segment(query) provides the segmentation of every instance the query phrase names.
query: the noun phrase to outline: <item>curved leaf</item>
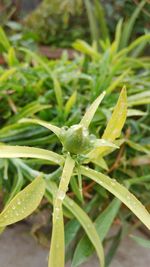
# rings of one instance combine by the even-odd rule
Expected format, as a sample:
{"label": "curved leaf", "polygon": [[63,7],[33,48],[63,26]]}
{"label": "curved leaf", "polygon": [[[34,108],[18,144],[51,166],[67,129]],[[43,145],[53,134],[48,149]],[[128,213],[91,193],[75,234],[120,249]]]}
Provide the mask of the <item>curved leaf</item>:
{"label": "curved leaf", "polygon": [[[115,198],[103,212],[96,218],[95,222],[95,226],[101,240],[102,241],[103,241],[108,232],[113,221],[120,207],[120,202],[119,200]],[[78,266],[88,260],[88,259],[94,252],[94,248],[86,234],[80,241],[79,241],[74,254],[72,265],[72,267],[74,267]]]}
{"label": "curved leaf", "polygon": [[114,179],[112,179],[105,175],[101,173],[86,167],[81,166],[81,173],[86,176],[90,178],[100,185],[102,186],[110,192],[124,203],[147,227],[149,230],[150,228],[150,215],[148,212],[138,199],[123,186],[120,184]]}
{"label": "curved leaf", "polygon": [[59,137],[60,135],[60,131],[61,131],[59,127],[56,126],[41,120],[37,119],[28,119],[24,118],[26,119],[22,119],[18,122],[21,123],[30,123],[37,124],[49,129],[49,130],[53,132]]}
{"label": "curved leaf", "polygon": [[62,164],[64,161],[63,157],[54,152],[43,149],[31,147],[23,146],[14,146],[4,145],[0,145],[0,158],[36,158],[45,159],[56,163],[57,164],[62,165]]}
{"label": "curved leaf", "polygon": [[42,177],[38,177],[30,184],[24,189],[17,194],[4,209],[0,215],[0,227],[3,227],[12,224],[21,220],[25,218],[31,214],[38,206],[44,194],[45,190],[45,183]]}

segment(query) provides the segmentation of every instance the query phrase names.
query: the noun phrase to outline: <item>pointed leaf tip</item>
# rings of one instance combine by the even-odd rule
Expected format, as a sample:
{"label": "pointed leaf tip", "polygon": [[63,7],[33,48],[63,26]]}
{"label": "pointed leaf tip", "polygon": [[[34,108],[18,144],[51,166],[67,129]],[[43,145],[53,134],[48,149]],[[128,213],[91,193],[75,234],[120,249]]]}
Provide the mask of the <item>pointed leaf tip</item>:
{"label": "pointed leaf tip", "polygon": [[80,122],[81,125],[87,128],[88,128],[94,116],[97,109],[104,97],[106,93],[105,90],[103,93],[99,95],[96,99],[90,106],[87,110],[85,114]]}

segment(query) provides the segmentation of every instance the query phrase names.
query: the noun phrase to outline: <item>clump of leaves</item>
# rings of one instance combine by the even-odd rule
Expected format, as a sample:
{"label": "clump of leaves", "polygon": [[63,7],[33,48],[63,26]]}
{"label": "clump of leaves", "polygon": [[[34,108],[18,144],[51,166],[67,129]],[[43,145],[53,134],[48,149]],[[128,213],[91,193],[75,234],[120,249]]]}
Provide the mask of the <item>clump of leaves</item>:
{"label": "clump of leaves", "polygon": [[[88,163],[93,162],[99,162],[103,157],[104,153],[116,148],[115,139],[119,137],[126,119],[127,111],[127,106],[126,89],[123,88],[116,106],[104,132],[101,139],[99,139],[89,133],[89,126],[97,109],[105,94],[105,92],[99,96],[88,109],[78,125],[74,125],[70,127],[60,128],[51,124],[39,120],[25,119],[20,121],[20,123],[33,123],[41,125],[53,131],[59,139],[62,144],[63,149],[60,155],[51,151],[32,147],[9,146],[2,144],[0,146],[0,158],[9,158],[13,160],[19,160],[15,158],[39,158],[52,161],[63,167],[62,173],[58,187],[47,179],[43,180],[44,174],[37,178],[29,185],[8,202],[8,203],[0,215],[0,227],[2,228],[24,218],[36,209],[45,191],[46,196],[49,198],[49,193],[50,191],[53,198],[53,225],[49,261],[49,267],[64,267],[65,261],[65,248],[63,210],[63,204],[76,217],[83,227],[89,239],[96,251],[102,267],[104,264],[104,256],[102,244],[97,231],[94,225],[88,216],[78,206],[73,200],[69,199],[66,195],[71,177],[77,175],[80,186],[82,177],[85,176],[96,182],[99,186],[103,187],[111,193],[121,201],[150,229],[150,214],[134,195],[129,192],[127,188],[108,176],[89,167]],[[31,169],[18,161],[17,164],[21,166],[25,171]],[[37,176],[38,172],[33,173]],[[73,266],[78,266],[78,264],[74,264]],[[82,190],[79,191],[82,195]]]}

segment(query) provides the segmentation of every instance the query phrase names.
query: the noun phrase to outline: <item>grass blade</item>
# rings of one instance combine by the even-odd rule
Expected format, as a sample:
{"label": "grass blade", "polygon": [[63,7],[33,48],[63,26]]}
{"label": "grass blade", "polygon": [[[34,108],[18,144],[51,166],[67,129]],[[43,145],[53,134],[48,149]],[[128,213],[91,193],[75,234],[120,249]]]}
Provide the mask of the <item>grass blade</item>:
{"label": "grass blade", "polygon": [[125,24],[124,31],[123,29],[121,44],[121,48],[123,48],[127,46],[130,38],[131,36],[132,31],[137,18],[138,18],[138,16],[141,10],[146,3],[146,0],[143,0],[137,7],[133,13],[130,19]]}

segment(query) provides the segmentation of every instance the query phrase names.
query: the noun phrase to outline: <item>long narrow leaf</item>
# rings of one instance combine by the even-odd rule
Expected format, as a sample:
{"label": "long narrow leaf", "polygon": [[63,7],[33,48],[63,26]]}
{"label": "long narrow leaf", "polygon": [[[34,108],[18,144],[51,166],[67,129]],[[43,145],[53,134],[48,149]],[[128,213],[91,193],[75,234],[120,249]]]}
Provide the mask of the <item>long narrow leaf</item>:
{"label": "long narrow leaf", "polygon": [[[95,226],[101,240],[102,242],[106,236],[115,217],[118,211],[120,206],[120,202],[118,199],[114,199],[106,209],[99,215],[95,221]],[[93,254],[94,250],[92,243],[90,241],[87,236],[84,236],[79,242],[76,248],[73,259],[72,266],[73,267],[79,266],[81,264],[88,260],[89,257]]]}
{"label": "long narrow leaf", "polygon": [[112,179],[105,175],[101,173],[88,168],[82,166],[81,169],[81,173],[86,176],[90,178],[100,185],[102,186],[110,192],[124,203],[147,227],[149,230],[150,228],[150,215],[148,212],[138,199],[132,194],[123,186],[116,181],[117,180]]}
{"label": "long narrow leaf", "polygon": [[[116,138],[120,136],[122,128],[123,128],[126,119],[127,113],[127,100],[126,89],[124,86],[121,92],[117,103],[115,107],[112,115],[102,136],[103,139],[113,142]],[[107,150],[107,146],[104,148],[98,148],[89,153],[89,157],[94,158],[98,157],[101,154],[105,151]]]}
{"label": "long narrow leaf", "polygon": [[51,243],[49,261],[49,267],[64,267],[65,261],[64,256],[65,252],[64,235],[64,227],[63,216],[62,207],[63,199],[64,199],[73,170],[75,163],[75,161],[68,155],[66,159],[60,183],[57,194],[56,193],[56,198],[54,202],[53,222],[53,226]]}
{"label": "long narrow leaf", "polygon": [[41,120],[37,119],[22,119],[18,122],[23,123],[30,123],[37,124],[49,129],[49,130],[53,132],[59,137],[60,135],[60,131],[61,131],[59,127],[56,126]]}
{"label": "long narrow leaf", "polygon": [[0,145],[0,158],[36,158],[45,159],[56,163],[57,164],[62,165],[63,161],[64,161],[63,157],[57,154],[57,153],[42,149],[38,148],[23,146],[14,146]]}
{"label": "long narrow leaf", "polygon": [[88,109],[80,122],[81,125],[87,128],[88,128],[91,122],[98,107],[105,95],[105,92],[103,92],[90,106]]}

